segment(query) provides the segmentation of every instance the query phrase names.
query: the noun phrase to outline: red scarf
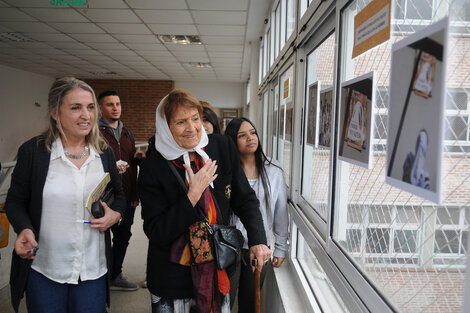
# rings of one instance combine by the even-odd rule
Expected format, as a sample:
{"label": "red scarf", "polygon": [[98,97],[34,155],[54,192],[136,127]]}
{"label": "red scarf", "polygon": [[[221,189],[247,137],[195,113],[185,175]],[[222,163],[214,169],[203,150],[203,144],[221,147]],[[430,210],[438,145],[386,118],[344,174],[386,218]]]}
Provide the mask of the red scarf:
{"label": "red scarf", "polygon": [[[201,230],[201,222],[197,222],[189,227],[188,232],[192,232],[190,236],[184,234],[173,243],[170,256],[170,261],[186,266],[191,266],[191,271],[194,296],[197,306],[199,312],[206,312],[221,313],[222,299],[230,292],[230,283],[225,270],[219,270],[214,259],[211,242],[212,238],[205,236]],[[210,187],[207,187],[197,203],[204,213],[210,225],[214,224],[221,220],[220,211],[214,200]],[[191,167],[194,173],[204,166],[204,161],[197,155],[194,162],[191,162]],[[171,162],[179,168],[183,168],[184,161],[182,157]],[[191,251],[198,252],[198,260],[193,260],[193,264],[191,264]],[[200,261],[205,263],[194,264],[194,261]],[[189,237],[191,240],[186,239]]]}

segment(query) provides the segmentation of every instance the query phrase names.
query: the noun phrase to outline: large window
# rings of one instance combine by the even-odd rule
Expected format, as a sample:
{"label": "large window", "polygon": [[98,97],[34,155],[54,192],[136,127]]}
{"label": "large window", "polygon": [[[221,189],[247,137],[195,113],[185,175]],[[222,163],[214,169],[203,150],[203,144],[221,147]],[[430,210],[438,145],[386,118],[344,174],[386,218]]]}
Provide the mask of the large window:
{"label": "large window", "polygon": [[296,17],[296,0],[287,0],[287,12],[286,20],[287,18],[286,31],[286,42],[295,29]]}
{"label": "large window", "polygon": [[[385,183],[386,151],[391,44],[441,18],[433,9],[447,7],[447,1],[430,1],[404,0],[392,1],[394,25],[389,41],[354,58],[350,50],[354,35],[354,16],[371,1],[354,0],[342,13],[340,82],[346,81],[371,71],[375,72],[376,86],[376,97],[374,139],[374,161],[370,170],[342,161],[337,161],[335,200],[335,220],[333,237],[384,296],[402,312],[460,312],[462,303],[465,259],[469,226],[467,213],[468,199],[461,198],[470,188],[466,182],[470,176],[470,162],[468,157],[469,133],[468,96],[470,85],[467,80],[458,78],[466,61],[470,56],[469,49],[462,48],[470,43],[467,36],[455,36],[450,40],[448,73],[452,73],[447,80],[447,95],[446,99],[443,170],[444,203],[438,206],[405,192],[392,187]],[[441,298],[451,298],[452,301],[440,302]],[[454,23],[458,16],[453,16]]]}
{"label": "large window", "polygon": [[[469,197],[470,193],[470,83],[469,75],[470,45],[470,0],[391,0],[391,39],[353,58],[354,17],[373,0],[339,1],[315,7],[315,13],[321,22],[315,22],[312,17],[311,0],[278,0],[271,9],[272,56],[278,59],[279,78],[271,83],[270,106],[267,121],[273,126],[268,128],[273,157],[278,159],[286,175],[293,218],[293,246],[291,252],[292,263],[306,293],[314,296],[324,311],[342,312],[341,299],[350,311],[393,312],[462,312],[470,223]],[[443,135],[442,186],[442,203],[438,205],[391,186],[385,182],[391,59],[391,48],[393,44],[439,20],[449,15],[450,29],[448,44],[445,110]],[[368,169],[336,158],[341,145],[338,141],[342,110],[337,101],[341,99],[342,83],[374,71],[375,99],[371,141],[374,158]],[[295,42],[299,45],[285,61],[277,55],[298,26],[299,18],[306,25],[305,36]],[[319,290],[325,290],[333,306],[323,299]],[[295,95],[294,86],[303,86]],[[293,138],[300,133],[301,138]]]}
{"label": "large window", "polygon": [[271,155],[273,159],[278,159],[278,153],[277,155],[278,149],[279,127],[279,85],[277,81],[276,80],[276,84],[275,84],[273,89],[274,91],[274,95],[272,99],[272,129],[271,127],[272,132]]}
{"label": "large window", "polygon": [[275,40],[274,59],[276,59],[279,53],[280,49],[280,41],[281,17],[281,10],[280,8],[281,6],[279,1],[275,9],[275,17],[274,21],[275,23],[273,29],[275,29]]}
{"label": "large window", "polygon": [[[305,86],[306,90],[304,110],[304,124],[308,126],[304,128],[303,162],[302,163],[302,181],[301,194],[306,201],[318,212],[325,221],[327,217],[328,203],[328,194],[330,178],[330,161],[331,147],[320,143],[320,135],[328,131],[332,132],[331,126],[328,130],[320,125],[322,120],[325,124],[329,123],[326,113],[331,111],[324,110],[325,106],[320,106],[321,99],[319,97],[323,90],[330,90],[333,85],[334,69],[334,46],[335,34],[331,33],[320,45],[316,47],[307,55],[306,70],[306,77]],[[333,103],[329,102],[330,110]],[[318,92],[318,96],[313,94]]]}
{"label": "large window", "polygon": [[286,184],[290,184],[291,171],[292,145],[294,106],[294,67],[292,64],[280,77],[280,113],[279,120],[280,118],[279,129],[279,144],[278,148],[279,152],[278,156],[286,177]]}
{"label": "large window", "polygon": [[436,227],[434,239],[434,257],[433,261],[435,265],[460,265],[464,266],[466,263],[466,258],[465,258],[467,246],[470,221],[470,208],[458,208],[449,207],[447,208],[438,208],[436,216]]}

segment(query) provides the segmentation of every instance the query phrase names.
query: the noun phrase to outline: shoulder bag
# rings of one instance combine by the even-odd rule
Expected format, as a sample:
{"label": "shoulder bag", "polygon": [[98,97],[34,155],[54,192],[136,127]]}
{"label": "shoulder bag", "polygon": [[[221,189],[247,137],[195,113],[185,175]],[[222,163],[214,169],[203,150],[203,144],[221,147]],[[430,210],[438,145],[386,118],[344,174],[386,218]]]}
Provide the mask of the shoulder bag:
{"label": "shoulder bag", "polygon": [[[225,269],[236,262],[240,257],[240,253],[244,243],[244,238],[240,230],[232,225],[226,225],[216,224],[210,225],[208,220],[205,216],[202,209],[196,204],[204,219],[205,224],[209,233],[212,237],[213,245],[213,249],[218,268],[221,270]],[[168,160],[168,165],[176,177],[179,183],[187,193],[188,188],[172,163]]]}

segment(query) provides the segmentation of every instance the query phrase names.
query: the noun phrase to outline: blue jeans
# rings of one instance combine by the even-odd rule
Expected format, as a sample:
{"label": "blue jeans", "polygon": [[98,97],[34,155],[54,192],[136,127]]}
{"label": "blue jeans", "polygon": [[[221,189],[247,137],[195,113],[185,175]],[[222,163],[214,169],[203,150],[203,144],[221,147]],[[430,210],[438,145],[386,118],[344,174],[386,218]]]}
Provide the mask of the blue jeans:
{"label": "blue jeans", "polygon": [[122,271],[122,267],[132,233],[131,232],[131,228],[133,224],[136,207],[131,206],[131,202],[127,201],[127,206],[125,211],[122,217],[122,223],[119,225],[115,224],[111,229],[113,234],[112,245],[112,266],[110,279],[115,279]]}
{"label": "blue jeans", "polygon": [[30,313],[106,313],[106,275],[94,280],[81,281],[77,284],[65,284],[55,282],[49,279],[37,271],[30,269],[26,289],[26,299],[27,311]]}

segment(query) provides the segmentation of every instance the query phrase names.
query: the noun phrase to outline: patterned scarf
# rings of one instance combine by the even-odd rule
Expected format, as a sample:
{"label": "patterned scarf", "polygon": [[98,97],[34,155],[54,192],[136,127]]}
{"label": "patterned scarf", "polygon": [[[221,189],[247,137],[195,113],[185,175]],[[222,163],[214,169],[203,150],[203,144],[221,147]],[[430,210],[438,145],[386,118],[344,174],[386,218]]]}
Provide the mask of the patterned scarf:
{"label": "patterned scarf", "polygon": [[[186,266],[191,266],[191,271],[194,296],[197,306],[199,312],[207,312],[220,313],[222,304],[223,297],[229,293],[230,289],[230,285],[228,277],[225,270],[218,270],[212,249],[212,239],[208,234],[207,229],[204,222],[197,222],[189,227],[188,233],[181,236],[176,240],[172,246],[169,261]],[[210,187],[206,188],[197,204],[202,210],[210,225],[220,222],[221,218],[219,209],[213,197]],[[191,162],[191,168],[195,174],[205,163],[202,158],[196,155],[195,162]],[[172,161],[175,166],[181,169],[184,163],[183,156]]]}

